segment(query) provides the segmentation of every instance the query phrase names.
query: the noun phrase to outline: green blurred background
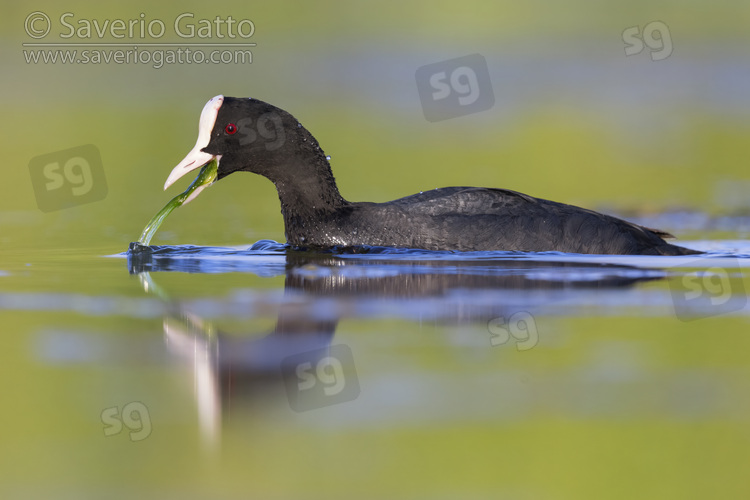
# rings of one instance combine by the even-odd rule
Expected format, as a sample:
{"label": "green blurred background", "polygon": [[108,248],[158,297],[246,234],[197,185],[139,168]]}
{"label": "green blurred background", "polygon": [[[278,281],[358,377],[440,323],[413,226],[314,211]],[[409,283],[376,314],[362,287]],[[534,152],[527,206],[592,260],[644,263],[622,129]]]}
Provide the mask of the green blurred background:
{"label": "green blurred background", "polygon": [[[504,187],[551,199],[622,212],[689,208],[714,213],[748,210],[742,195],[748,186],[750,56],[747,51],[750,5],[739,2],[485,2],[321,2],[316,4],[220,2],[157,6],[141,2],[116,7],[86,3],[37,3],[31,8],[6,5],[1,19],[4,115],[2,127],[6,166],[0,203],[3,244],[17,248],[86,246],[95,242],[120,251],[137,238],[148,219],[172,196],[188,184],[187,178],[166,194],[160,189],[167,174],[194,144],[202,104],[216,94],[259,97],[291,112],[316,136],[329,156],[343,195],[352,200],[383,201],[448,184]],[[194,13],[194,19],[250,18],[256,26],[252,65],[166,65],[159,70],[143,64],[25,64],[21,43],[34,41],[24,33],[24,18],[33,10],[42,10],[52,19],[53,29],[43,41],[61,41],[60,14],[72,12],[69,21],[119,19],[163,19],[169,30],[158,42],[181,41],[171,33],[171,22],[182,12]],[[263,238],[285,240],[275,189],[264,179],[241,173],[216,186],[170,217],[153,243],[240,244]],[[474,53],[481,53],[487,60],[497,103],[488,111],[435,123],[424,120],[414,75],[419,66]],[[34,156],[91,143],[101,151],[109,192],[103,201],[45,215],[37,209],[27,165]],[[668,26],[674,52],[664,60],[652,61],[648,50],[626,57],[623,30],[661,20]]]}
{"label": "green blurred background", "polygon": [[[199,441],[189,375],[158,359],[58,366],[40,356],[39,342],[58,330],[145,352],[161,341],[161,318],[113,310],[98,315],[76,309],[90,297],[143,297],[144,293],[121,259],[97,259],[126,249],[157,210],[189,183],[185,178],[166,194],[161,188],[170,170],[194,146],[201,107],[214,94],[257,97],[290,111],[317,137],[332,163],[342,194],[350,200],[384,201],[449,184],[506,187],[536,196],[622,213],[646,213],[685,208],[712,214],[748,213],[750,142],[750,4],[730,1],[408,2],[182,2],[177,6],[135,1],[123,6],[78,2],[4,5],[0,16],[3,170],[0,201],[1,285],[3,292],[37,292],[30,301],[1,311],[4,329],[0,466],[8,498],[176,497],[348,498],[352,491],[375,498],[632,498],[634,490],[646,498],[746,497],[747,389],[745,318],[729,317],[685,324],[667,312],[652,318],[646,305],[624,316],[593,308],[590,317],[540,318],[540,328],[550,343],[528,353],[456,346],[456,328],[388,318],[344,320],[336,339],[353,347],[363,385],[421,379],[435,397],[411,419],[345,419],[339,429],[335,413],[283,417],[260,407],[225,427],[222,457],[207,456]],[[24,63],[24,20],[31,11],[43,11],[55,22],[49,41],[58,41],[60,14],[72,11],[77,19],[161,19],[167,24],[184,11],[200,18],[250,18],[256,26],[252,65],[48,65]],[[266,238],[285,241],[277,196],[269,180],[238,173],[210,188],[196,201],[171,214],[153,244],[240,245]],[[475,53],[487,58],[496,103],[489,111],[434,123],[424,119],[414,75],[420,66]],[[104,200],[50,213],[39,211],[27,168],[32,157],[90,143],[100,149],[109,191]],[[236,274],[215,276],[162,273],[157,280],[176,297],[225,297],[242,288],[258,291],[282,288],[284,278]],[[153,436],[141,443],[101,436],[101,409],[140,398],[148,402],[155,428]],[[667,24],[674,49],[668,58],[653,62],[648,51],[626,57],[623,30],[655,21]],[[468,394],[482,400],[507,419],[450,417]],[[527,397],[522,411],[489,390],[482,384],[505,383]],[[246,331],[268,331],[276,319],[270,315],[244,325]],[[642,286],[643,303],[669,286],[657,281]],[[587,414],[581,400],[622,412]],[[484,343],[482,324],[465,327]],[[681,237],[706,238],[708,233],[680,230]],[[614,364],[615,381],[599,376]],[[429,404],[444,400],[432,421]],[[65,295],[72,306],[49,306]]]}

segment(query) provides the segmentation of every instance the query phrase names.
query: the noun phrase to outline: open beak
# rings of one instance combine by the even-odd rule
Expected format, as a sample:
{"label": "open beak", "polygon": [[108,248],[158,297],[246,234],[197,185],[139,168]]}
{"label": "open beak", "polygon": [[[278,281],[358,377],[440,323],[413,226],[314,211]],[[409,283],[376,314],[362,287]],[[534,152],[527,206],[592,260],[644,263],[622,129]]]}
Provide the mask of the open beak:
{"label": "open beak", "polygon": [[[189,172],[205,165],[214,158],[219,162],[221,158],[220,154],[217,156],[201,151],[209,145],[211,133],[215,124],[218,112],[223,103],[224,98],[223,95],[218,95],[207,102],[201,113],[199,124],[199,132],[197,141],[194,147],[188,154],[170,173],[164,185],[165,190],[180,178]],[[199,193],[195,192],[188,201],[192,200]]]}

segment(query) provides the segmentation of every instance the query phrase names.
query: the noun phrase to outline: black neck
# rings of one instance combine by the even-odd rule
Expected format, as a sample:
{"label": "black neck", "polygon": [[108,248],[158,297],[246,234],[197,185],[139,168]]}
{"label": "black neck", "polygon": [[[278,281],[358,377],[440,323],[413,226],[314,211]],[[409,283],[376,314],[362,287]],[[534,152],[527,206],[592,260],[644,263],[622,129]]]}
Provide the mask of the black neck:
{"label": "black neck", "polygon": [[323,151],[315,144],[301,154],[294,157],[279,176],[272,180],[277,188],[286,227],[297,226],[307,220],[320,220],[320,214],[331,213],[349,204],[340,194],[329,163]]}

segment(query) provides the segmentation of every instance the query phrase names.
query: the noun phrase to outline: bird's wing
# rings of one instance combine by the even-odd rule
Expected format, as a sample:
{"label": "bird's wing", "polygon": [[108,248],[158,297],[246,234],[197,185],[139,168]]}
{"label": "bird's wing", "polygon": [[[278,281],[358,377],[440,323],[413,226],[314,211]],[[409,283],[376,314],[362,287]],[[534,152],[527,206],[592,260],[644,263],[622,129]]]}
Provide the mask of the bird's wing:
{"label": "bird's wing", "polygon": [[471,187],[449,187],[435,189],[395,200],[387,204],[396,207],[408,207],[409,213],[434,216],[449,215],[496,215],[502,212],[521,210],[532,210],[544,201],[518,192],[503,189]]}
{"label": "bird's wing", "polygon": [[[405,208],[411,215],[440,216],[469,216],[482,218],[482,216],[498,216],[506,218],[518,218],[529,221],[525,229],[533,229],[536,224],[543,224],[549,227],[561,227],[566,233],[575,234],[587,229],[598,227],[608,228],[609,231],[630,233],[637,238],[675,238],[671,234],[664,231],[644,227],[615,217],[579,207],[534,197],[507,189],[473,187],[447,187],[424,192],[389,202],[393,208]],[[601,226],[593,221],[607,222],[611,225]],[[603,233],[597,237],[606,237]]]}

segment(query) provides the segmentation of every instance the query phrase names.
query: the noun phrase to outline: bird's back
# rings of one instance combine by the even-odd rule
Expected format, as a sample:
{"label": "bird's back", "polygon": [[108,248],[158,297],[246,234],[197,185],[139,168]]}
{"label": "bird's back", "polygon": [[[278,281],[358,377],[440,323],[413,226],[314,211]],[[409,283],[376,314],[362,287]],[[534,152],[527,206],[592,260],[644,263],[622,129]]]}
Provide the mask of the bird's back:
{"label": "bird's back", "polygon": [[678,255],[698,253],[666,242],[662,237],[670,237],[667,233],[647,228],[610,216],[574,206],[536,198],[510,190],[468,187],[449,187],[424,192],[385,203],[353,203],[346,216],[338,221],[342,239],[347,244],[361,244],[408,247],[435,250],[479,251],[484,250],[536,251],[556,251],[576,253]]}

